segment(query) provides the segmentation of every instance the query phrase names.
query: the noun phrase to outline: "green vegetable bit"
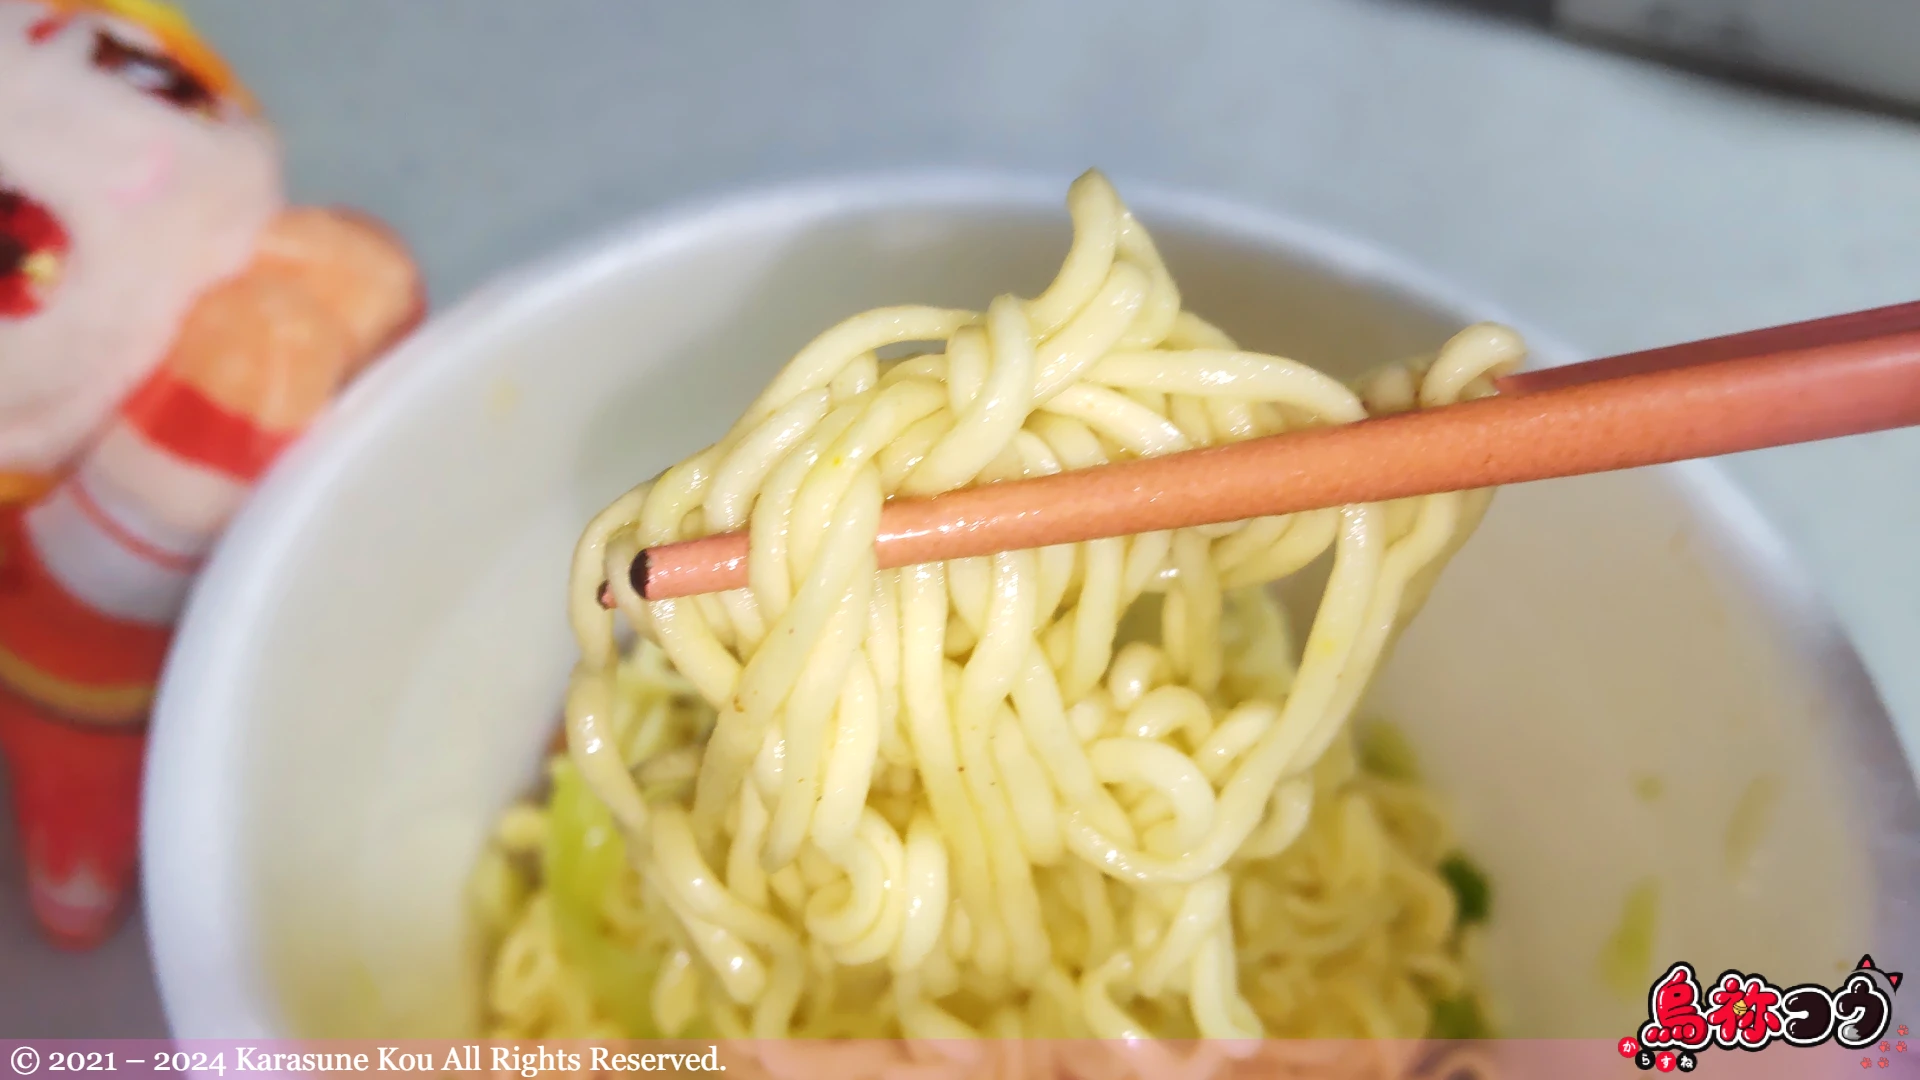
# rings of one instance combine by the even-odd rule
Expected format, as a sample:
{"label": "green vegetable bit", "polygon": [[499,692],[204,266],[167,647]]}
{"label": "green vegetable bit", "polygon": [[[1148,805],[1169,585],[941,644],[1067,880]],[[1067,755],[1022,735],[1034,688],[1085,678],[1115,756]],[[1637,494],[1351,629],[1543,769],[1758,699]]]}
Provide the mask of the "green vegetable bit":
{"label": "green vegetable bit", "polygon": [[1491,1037],[1491,1030],[1476,998],[1468,994],[1455,998],[1437,1001],[1433,1005],[1429,1033],[1431,1039],[1483,1039]]}
{"label": "green vegetable bit", "polygon": [[651,1018],[650,993],[658,974],[657,961],[645,958],[609,933],[600,915],[604,896],[620,886],[620,876],[625,866],[625,845],[608,809],[592,792],[569,761],[559,760],[553,764],[548,838],[544,854],[544,870],[559,947],[568,960],[584,972],[589,989],[602,1012],[617,1023],[632,1039],[656,1039],[662,1037]]}
{"label": "green vegetable bit", "polygon": [[1440,872],[1455,896],[1459,925],[1466,926],[1486,921],[1490,914],[1491,887],[1486,874],[1463,854],[1454,852],[1439,865]]}
{"label": "green vegetable bit", "polygon": [[1390,723],[1375,720],[1360,726],[1357,732],[1357,751],[1361,766],[1365,771],[1384,779],[1408,782],[1417,781],[1421,775],[1416,754],[1399,729]]}

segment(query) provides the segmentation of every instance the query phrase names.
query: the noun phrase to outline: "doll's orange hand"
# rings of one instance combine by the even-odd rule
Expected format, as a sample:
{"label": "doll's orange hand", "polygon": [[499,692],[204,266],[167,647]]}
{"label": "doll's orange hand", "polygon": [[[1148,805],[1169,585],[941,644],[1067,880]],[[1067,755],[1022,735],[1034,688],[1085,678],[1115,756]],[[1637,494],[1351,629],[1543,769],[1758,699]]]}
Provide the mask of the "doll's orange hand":
{"label": "doll's orange hand", "polygon": [[425,310],[424,292],[416,269],[404,246],[380,223],[349,211],[306,207],[287,210],[271,223],[262,235],[252,267],[258,271],[284,275],[296,281],[337,317],[349,333],[353,367],[356,371],[417,324]]}
{"label": "doll's orange hand", "polygon": [[[425,305],[419,277],[406,251],[382,226],[349,213],[303,207],[283,213],[264,231],[254,258],[245,270],[206,293],[189,313],[167,359],[161,380],[180,383],[259,432],[261,451],[268,457],[309,423],[353,374],[419,321]],[[251,481],[253,470],[239,467],[236,473]],[[137,413],[148,404],[144,401],[129,407]]]}
{"label": "doll's orange hand", "polygon": [[190,312],[166,364],[168,372],[232,414],[243,417],[270,437],[292,437],[322,410],[344,382],[418,321],[425,305],[418,275],[405,249],[377,224],[343,212],[303,207],[284,213],[268,226],[248,269],[206,294]]}
{"label": "doll's orange hand", "polygon": [[252,269],[213,288],[190,310],[165,364],[165,375],[195,391],[227,413],[246,420],[263,435],[280,440],[294,435],[325,406],[350,373],[353,359],[352,339],[339,319],[299,283],[283,275]]}

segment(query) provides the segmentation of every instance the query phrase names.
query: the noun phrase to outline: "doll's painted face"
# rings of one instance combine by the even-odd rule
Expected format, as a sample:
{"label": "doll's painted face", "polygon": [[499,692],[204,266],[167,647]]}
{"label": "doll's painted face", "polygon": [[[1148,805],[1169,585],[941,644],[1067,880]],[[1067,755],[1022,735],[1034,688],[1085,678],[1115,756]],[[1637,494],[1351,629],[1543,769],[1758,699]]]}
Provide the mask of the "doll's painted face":
{"label": "doll's painted face", "polygon": [[69,457],[122,397],[163,357],[173,331],[197,294],[243,265],[260,230],[281,205],[277,159],[272,137],[218,62],[168,9],[149,0],[0,0],[0,471],[51,469]]}

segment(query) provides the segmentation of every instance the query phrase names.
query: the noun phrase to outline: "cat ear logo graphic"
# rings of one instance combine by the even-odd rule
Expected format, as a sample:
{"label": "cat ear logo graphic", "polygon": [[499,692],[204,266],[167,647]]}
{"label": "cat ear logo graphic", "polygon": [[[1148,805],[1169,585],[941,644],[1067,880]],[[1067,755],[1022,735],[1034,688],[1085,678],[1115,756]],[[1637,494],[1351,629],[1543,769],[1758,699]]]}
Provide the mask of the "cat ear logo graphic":
{"label": "cat ear logo graphic", "polygon": [[1900,987],[1903,977],[1903,972],[1891,972],[1878,968],[1875,964],[1870,954],[1863,954],[1855,970],[1860,971],[1876,971],[1884,977],[1893,991],[1897,992]]}
{"label": "cat ear logo graphic", "polygon": [[[1833,995],[1835,1023],[1834,1040],[1847,1049],[1861,1049],[1878,1041],[1889,1025],[1892,1009],[1891,991],[1896,991],[1903,973],[1884,971],[1875,966],[1870,955],[1863,955],[1855,970],[1848,974],[1841,987]],[[1875,976],[1884,979],[1891,992],[1883,992],[1876,983]]]}

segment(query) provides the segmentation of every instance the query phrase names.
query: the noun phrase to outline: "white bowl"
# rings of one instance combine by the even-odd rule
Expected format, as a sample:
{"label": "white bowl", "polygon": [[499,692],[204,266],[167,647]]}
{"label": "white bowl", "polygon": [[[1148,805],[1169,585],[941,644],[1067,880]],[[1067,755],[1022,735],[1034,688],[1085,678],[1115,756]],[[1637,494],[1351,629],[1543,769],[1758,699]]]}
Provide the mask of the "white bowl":
{"label": "white bowl", "polygon": [[[534,777],[572,655],[561,604],[570,548],[586,519],[618,492],[713,438],[799,345],[842,316],[877,304],[919,301],[980,307],[997,291],[1032,293],[1046,282],[1066,247],[1065,182],[914,176],[787,188],[658,217],[497,284],[440,318],[370,377],[274,473],[221,545],[183,626],[157,712],[144,815],[147,911],[167,1014],[179,1037],[458,1035],[471,1030],[475,997],[461,903],[465,875],[495,812]],[[1659,881],[1655,965],[1677,960],[1827,982],[1868,950],[1913,957],[1920,939],[1920,808],[1909,763],[1858,661],[1771,532],[1710,466],[1687,465],[1508,489],[1397,651],[1373,702],[1404,727],[1456,811],[1465,845],[1495,882],[1489,973],[1509,1034],[1613,1037],[1633,1029],[1646,997],[1607,989],[1596,960],[1636,882]],[[1287,218],[1122,185],[1163,248],[1191,306],[1248,344],[1343,371],[1432,347],[1463,322],[1496,314],[1378,252]],[[1743,870],[1726,868],[1723,836],[1755,780],[1778,785],[1771,816]],[[1535,335],[1543,363],[1571,357]]]}

